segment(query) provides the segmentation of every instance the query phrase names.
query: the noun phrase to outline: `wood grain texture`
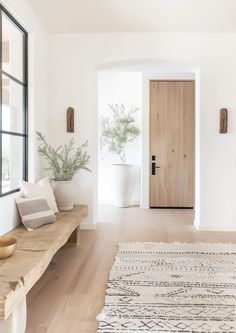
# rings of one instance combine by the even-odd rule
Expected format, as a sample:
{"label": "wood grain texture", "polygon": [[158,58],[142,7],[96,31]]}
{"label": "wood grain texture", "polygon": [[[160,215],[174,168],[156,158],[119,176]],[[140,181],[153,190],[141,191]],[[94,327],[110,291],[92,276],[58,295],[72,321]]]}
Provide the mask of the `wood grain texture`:
{"label": "wood grain texture", "polygon": [[29,232],[22,226],[18,227],[6,235],[17,238],[17,246],[14,255],[4,260],[0,260],[0,319],[7,319],[17,305],[21,302],[32,287],[39,279],[45,271],[54,255],[67,241],[73,232],[77,229],[81,222],[88,214],[87,206],[75,206],[74,210],[70,212],[60,212],[57,216],[57,221],[52,224],[45,225],[33,231]]}
{"label": "wood grain texture", "polygon": [[67,132],[72,133],[74,133],[74,108],[70,107],[67,110]]}
{"label": "wood grain texture", "polygon": [[117,208],[110,206],[99,207],[99,224],[96,230],[81,230],[81,244],[79,248],[63,247],[56,255],[42,277],[31,290],[27,296],[28,312],[28,319],[26,333],[96,333],[97,325],[96,317],[103,308],[109,272],[118,250],[117,243],[122,242],[153,241],[160,242],[208,242],[212,243],[223,242],[236,242],[236,233],[218,232],[199,232],[193,226],[194,215],[193,210],[164,209],[142,209],[133,207],[129,208]]}
{"label": "wood grain texture", "polygon": [[150,175],[150,207],[193,207],[194,201],[194,158],[195,118],[194,106],[195,102],[194,97],[194,81],[150,81],[150,155],[156,155],[156,165],[160,166],[155,175]]}
{"label": "wood grain texture", "polygon": [[67,245],[72,246],[79,246],[80,244],[80,228],[76,228],[72,233],[67,242]]}
{"label": "wood grain texture", "polygon": [[228,127],[228,110],[226,108],[222,108],[220,111],[220,133],[223,134],[227,133]]}

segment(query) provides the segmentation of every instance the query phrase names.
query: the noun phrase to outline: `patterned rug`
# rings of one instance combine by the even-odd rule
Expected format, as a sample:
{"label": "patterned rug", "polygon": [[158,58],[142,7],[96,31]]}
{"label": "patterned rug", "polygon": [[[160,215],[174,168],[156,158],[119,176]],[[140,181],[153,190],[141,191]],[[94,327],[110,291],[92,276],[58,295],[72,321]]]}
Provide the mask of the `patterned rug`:
{"label": "patterned rug", "polygon": [[230,244],[205,244],[201,243],[191,244],[183,243],[179,244],[169,243],[122,243],[119,247],[119,251],[110,274],[103,312],[96,318],[100,321],[97,333],[104,333],[183,332],[194,333],[236,333],[236,245]]}

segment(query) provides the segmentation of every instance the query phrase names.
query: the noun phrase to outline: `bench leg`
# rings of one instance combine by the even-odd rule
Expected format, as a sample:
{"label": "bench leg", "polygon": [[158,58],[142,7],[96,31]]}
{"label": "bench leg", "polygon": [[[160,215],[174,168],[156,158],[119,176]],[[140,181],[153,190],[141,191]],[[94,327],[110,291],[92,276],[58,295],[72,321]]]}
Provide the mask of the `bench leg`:
{"label": "bench leg", "polygon": [[69,239],[68,240],[67,244],[73,246],[79,246],[80,244],[80,227],[78,226],[79,227],[75,229],[72,233]]}
{"label": "bench leg", "polygon": [[25,333],[26,327],[27,310],[26,309],[26,296],[23,301],[18,305],[12,313],[7,320],[0,320],[0,333]]}

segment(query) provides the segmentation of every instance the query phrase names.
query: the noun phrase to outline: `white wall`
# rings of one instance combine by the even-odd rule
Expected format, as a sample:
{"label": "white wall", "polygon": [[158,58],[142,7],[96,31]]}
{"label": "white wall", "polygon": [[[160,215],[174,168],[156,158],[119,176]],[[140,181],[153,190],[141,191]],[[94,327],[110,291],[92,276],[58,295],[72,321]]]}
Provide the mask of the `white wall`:
{"label": "white wall", "polygon": [[[107,117],[111,119],[111,111],[108,104],[122,104],[126,107],[127,111],[132,107],[138,107],[139,109],[135,115],[137,122],[137,126],[141,129],[141,122],[142,92],[142,74],[138,72],[132,72],[104,71],[99,73],[98,78],[98,117]],[[108,153],[108,155],[106,149],[101,152],[99,148],[98,163],[98,200],[99,204],[112,204],[114,194],[111,185],[113,181],[113,171],[111,165],[114,163],[121,163],[120,158],[116,155]],[[132,204],[139,204],[140,200],[140,168],[141,164],[140,137],[127,145],[125,150],[126,152],[126,163],[135,165],[139,171],[139,176],[137,180],[132,199]]]}
{"label": "white wall", "polygon": [[[36,152],[35,135],[35,131],[39,130],[47,134],[49,117],[48,112],[48,47],[49,37],[47,32],[34,12],[29,4],[24,0],[6,0],[1,2],[5,7],[21,24],[29,33],[29,180],[34,181],[39,177],[40,163]],[[19,194],[15,194],[0,198],[0,235],[4,234],[16,226],[19,222],[18,214],[15,205],[15,199]]]}
{"label": "white wall", "polygon": [[[93,173],[80,176],[78,182],[80,189],[79,201],[83,201],[89,204],[90,216],[86,223],[93,223],[97,221],[94,215],[94,200],[97,181],[97,160],[96,151],[97,147],[96,94],[96,75],[97,65],[132,59],[137,61],[144,59],[153,61],[154,59],[184,63],[199,67],[200,83],[200,88],[198,93],[200,97],[200,118],[199,129],[200,133],[199,152],[199,167],[201,175],[201,181],[199,185],[200,200],[197,223],[201,229],[228,230],[236,229],[236,106],[235,90],[236,84],[236,34],[81,34],[67,35],[51,35],[50,90],[50,98],[51,120],[55,129],[53,137],[55,142],[63,142],[67,137],[65,133],[65,110],[67,106],[72,105],[77,109],[77,135],[80,141],[88,137],[90,144],[90,152],[92,156],[91,166]],[[229,133],[224,135],[219,134],[219,110],[222,106],[229,108]]]}

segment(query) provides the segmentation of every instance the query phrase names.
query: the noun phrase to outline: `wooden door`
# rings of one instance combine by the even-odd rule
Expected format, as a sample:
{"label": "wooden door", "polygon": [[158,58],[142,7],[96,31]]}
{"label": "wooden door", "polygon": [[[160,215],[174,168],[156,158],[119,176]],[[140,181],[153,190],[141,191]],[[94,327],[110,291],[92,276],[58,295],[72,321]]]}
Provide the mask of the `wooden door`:
{"label": "wooden door", "polygon": [[192,208],[194,204],[194,168],[195,108],[194,109],[195,101],[194,95],[195,87],[194,81],[150,81],[150,157],[151,161],[150,182],[150,207],[175,207],[179,208],[186,207]]}

